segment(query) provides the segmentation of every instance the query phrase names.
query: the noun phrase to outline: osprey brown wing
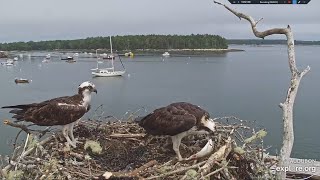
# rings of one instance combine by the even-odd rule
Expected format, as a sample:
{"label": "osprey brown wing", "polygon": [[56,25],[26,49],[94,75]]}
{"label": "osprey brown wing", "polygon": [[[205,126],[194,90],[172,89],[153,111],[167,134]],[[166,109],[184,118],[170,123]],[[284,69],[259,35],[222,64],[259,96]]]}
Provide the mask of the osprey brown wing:
{"label": "osprey brown wing", "polygon": [[75,106],[67,104],[65,105],[60,105],[56,102],[52,103],[50,103],[40,108],[32,108],[28,109],[24,115],[24,120],[27,121],[32,122],[38,125],[43,126],[61,125],[65,125],[76,121],[82,117],[86,112],[86,108],[82,106]]}
{"label": "osprey brown wing", "polygon": [[199,122],[203,116],[206,116],[208,118],[210,117],[209,113],[206,111],[200,108],[199,106],[191,104],[192,103],[182,102],[175,102],[177,103],[173,103],[168,106],[173,106],[180,109],[183,109],[189,113],[194,115],[197,119]]}
{"label": "osprey brown wing", "polygon": [[12,117],[19,121],[23,121],[32,122],[38,125],[42,126],[65,125],[75,121],[81,118],[87,111],[85,107],[80,105],[81,97],[77,97],[80,95],[74,95],[76,96],[56,98],[39,103],[37,103],[22,105],[2,107],[5,108],[16,108],[9,112],[16,114]]}
{"label": "osprey brown wing", "polygon": [[188,130],[195,126],[197,121],[195,116],[180,108],[177,108],[173,106],[168,106],[161,108],[157,109],[152,113],[148,115],[139,122],[139,125],[144,128],[147,132],[148,133],[152,135],[168,135],[173,136]]}

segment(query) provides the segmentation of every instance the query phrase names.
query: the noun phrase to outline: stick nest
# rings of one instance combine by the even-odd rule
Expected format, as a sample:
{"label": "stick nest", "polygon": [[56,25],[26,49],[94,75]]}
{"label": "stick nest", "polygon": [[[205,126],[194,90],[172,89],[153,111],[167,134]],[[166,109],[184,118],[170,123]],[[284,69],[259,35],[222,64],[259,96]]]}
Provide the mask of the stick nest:
{"label": "stick nest", "polygon": [[[65,139],[58,133],[46,130],[46,135],[39,140],[38,135],[43,133],[29,133],[24,143],[16,145],[12,156],[6,159],[8,164],[1,169],[0,176],[9,179],[244,179],[269,178],[274,177],[269,169],[276,162],[264,157],[263,138],[267,133],[263,130],[256,132],[249,123],[234,117],[215,118],[218,122],[217,132],[211,135],[198,135],[185,137],[180,148],[182,156],[188,159],[179,163],[172,148],[171,137],[157,137],[145,135],[145,131],[136,123],[131,121],[120,121],[110,122],[102,121],[81,121],[75,128],[74,135],[78,139],[77,148],[70,148],[65,145]],[[213,143],[208,146],[210,138]],[[6,121],[7,125],[14,124]]]}

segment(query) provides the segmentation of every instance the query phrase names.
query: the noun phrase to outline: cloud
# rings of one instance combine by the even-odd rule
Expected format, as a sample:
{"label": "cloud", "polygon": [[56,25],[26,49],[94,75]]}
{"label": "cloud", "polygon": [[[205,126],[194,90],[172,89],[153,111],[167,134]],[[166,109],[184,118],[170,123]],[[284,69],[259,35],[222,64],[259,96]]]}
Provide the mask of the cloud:
{"label": "cloud", "polygon": [[[0,41],[21,41],[55,39],[63,39],[84,38],[90,36],[100,36],[134,34],[177,34],[206,33],[223,35],[228,38],[253,38],[247,22],[240,20],[221,6],[216,5],[210,0],[144,0],[126,1],[128,0],[97,0],[93,1],[81,0],[70,0],[66,1],[62,0],[49,1],[37,0],[12,0],[3,2],[0,8]],[[317,30],[320,26],[320,14],[317,7],[320,7],[320,1],[313,0],[307,5],[229,5],[238,10],[249,14],[257,19],[263,16],[264,20],[259,25],[260,29],[275,27],[285,27],[288,23],[292,26],[296,39],[320,40],[320,34]],[[226,0],[221,2],[229,4]]]}

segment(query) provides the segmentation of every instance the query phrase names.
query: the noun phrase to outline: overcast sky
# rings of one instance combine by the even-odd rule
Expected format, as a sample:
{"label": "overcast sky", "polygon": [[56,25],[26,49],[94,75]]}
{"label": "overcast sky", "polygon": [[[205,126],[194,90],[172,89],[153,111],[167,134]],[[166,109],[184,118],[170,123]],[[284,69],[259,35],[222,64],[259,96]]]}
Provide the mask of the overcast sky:
{"label": "overcast sky", "polygon": [[[204,33],[221,35],[227,38],[239,39],[250,38],[255,38],[249,28],[249,24],[245,21],[241,21],[221,6],[215,5],[212,0],[2,0],[0,8],[0,42],[25,41],[34,40],[32,41],[62,39],[72,39],[98,36],[138,34],[202,34]],[[292,26],[296,40],[320,40],[320,0],[312,0],[308,5],[229,5],[238,10],[249,14],[258,20],[261,16],[265,19],[259,24],[259,29],[275,27],[285,27],[288,23]],[[281,38],[281,36],[273,36],[272,38]],[[227,0],[220,1],[229,4]]]}

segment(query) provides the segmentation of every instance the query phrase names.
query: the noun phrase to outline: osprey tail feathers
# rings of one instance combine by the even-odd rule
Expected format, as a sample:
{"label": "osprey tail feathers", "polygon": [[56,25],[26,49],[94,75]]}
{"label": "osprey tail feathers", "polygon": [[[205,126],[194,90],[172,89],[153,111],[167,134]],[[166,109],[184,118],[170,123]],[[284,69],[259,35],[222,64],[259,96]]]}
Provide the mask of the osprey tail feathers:
{"label": "osprey tail feathers", "polygon": [[3,109],[7,108],[11,108],[14,109],[12,108],[19,109],[25,109],[31,106],[29,105],[31,104],[23,104],[25,105],[20,105],[8,106],[0,107]]}

